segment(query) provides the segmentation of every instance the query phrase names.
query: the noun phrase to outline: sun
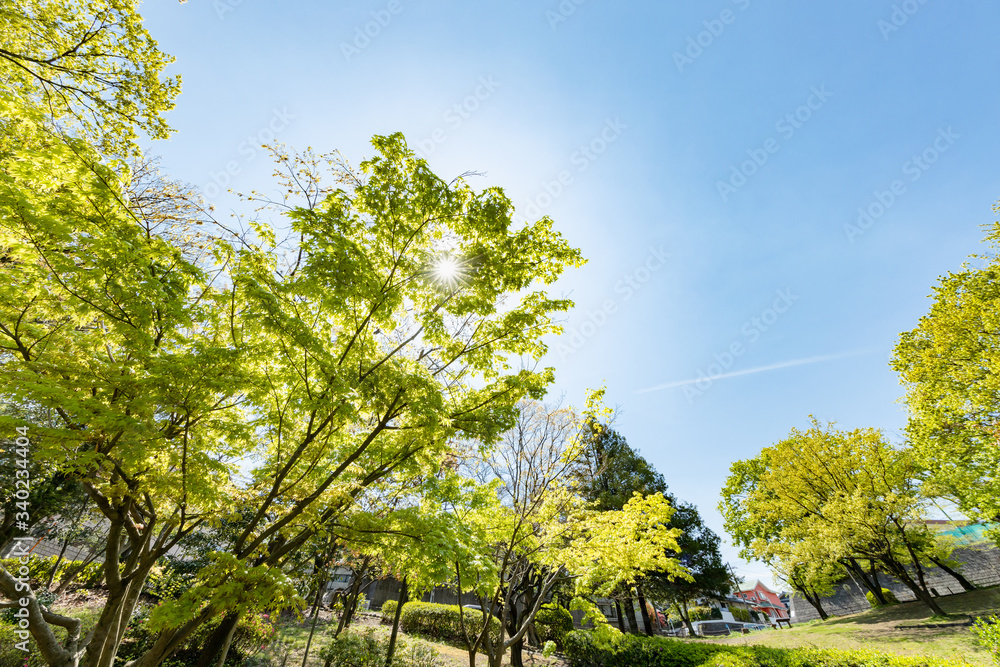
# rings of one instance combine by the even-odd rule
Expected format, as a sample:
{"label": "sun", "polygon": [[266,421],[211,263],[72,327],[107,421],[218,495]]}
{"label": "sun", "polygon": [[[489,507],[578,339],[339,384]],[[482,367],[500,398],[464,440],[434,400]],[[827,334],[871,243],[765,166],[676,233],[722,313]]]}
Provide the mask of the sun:
{"label": "sun", "polygon": [[445,282],[453,282],[459,277],[461,269],[457,260],[452,257],[445,257],[438,261],[434,268],[434,272],[438,280]]}

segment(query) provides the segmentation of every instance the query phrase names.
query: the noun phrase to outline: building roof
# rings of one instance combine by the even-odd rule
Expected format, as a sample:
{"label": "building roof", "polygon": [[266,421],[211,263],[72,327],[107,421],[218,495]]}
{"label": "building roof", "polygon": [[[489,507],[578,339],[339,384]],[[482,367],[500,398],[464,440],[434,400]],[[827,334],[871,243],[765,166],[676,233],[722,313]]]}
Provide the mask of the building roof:
{"label": "building roof", "polygon": [[777,595],[778,593],[771,589],[758,579],[754,579],[749,582],[745,585],[740,587],[739,592],[744,592],[751,591],[759,587],[770,593]]}

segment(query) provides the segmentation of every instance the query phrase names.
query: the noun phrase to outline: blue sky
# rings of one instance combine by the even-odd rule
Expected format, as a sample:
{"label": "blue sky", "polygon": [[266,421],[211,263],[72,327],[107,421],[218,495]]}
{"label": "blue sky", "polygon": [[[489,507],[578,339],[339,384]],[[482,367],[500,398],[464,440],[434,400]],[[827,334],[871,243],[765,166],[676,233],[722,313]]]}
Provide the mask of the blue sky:
{"label": "blue sky", "polygon": [[[199,185],[222,212],[241,207],[224,189],[268,188],[272,166],[256,145],[273,137],[296,148],[337,149],[355,164],[370,154],[369,137],[401,130],[443,178],[471,170],[486,172],[473,186],[501,185],[525,216],[548,215],[590,261],[556,287],[578,304],[545,362],[557,368],[556,394],[579,406],[584,388],[607,383],[609,403],[619,406],[618,428],[665,476],[675,494],[698,505],[710,526],[723,534],[715,503],[731,461],[749,457],[815,416],[848,427],[875,426],[897,439],[906,419],[898,380],[887,364],[895,339],[927,311],[932,284],[976,250],[1000,193],[996,160],[1000,147],[1000,53],[994,45],[1000,6],[987,0],[817,3],[753,0],[716,0],[685,4],[596,0],[476,2],[393,0],[350,2],[231,0],[155,1],[142,6],[147,26],[183,77],[183,92],[168,119],[178,134],[151,146],[170,175]],[[724,553],[747,578],[769,578],[762,565],[741,563],[728,545]]]}

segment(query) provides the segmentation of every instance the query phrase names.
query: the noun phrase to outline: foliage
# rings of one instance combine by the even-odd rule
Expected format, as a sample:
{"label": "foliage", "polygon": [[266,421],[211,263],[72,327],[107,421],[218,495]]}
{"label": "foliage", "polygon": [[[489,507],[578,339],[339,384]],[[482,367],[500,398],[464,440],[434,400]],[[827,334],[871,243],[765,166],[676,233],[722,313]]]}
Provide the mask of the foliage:
{"label": "foliage", "polygon": [[[515,226],[511,204],[497,187],[476,193],[462,180],[448,184],[431,173],[398,135],[374,138],[377,154],[356,172],[339,162],[330,165],[341,188],[324,185],[317,161],[277,156],[303,200],[279,205],[298,245],[288,255],[264,225],[239,240],[220,232],[199,247],[184,245],[182,232],[201,222],[190,217],[157,227],[123,195],[127,178],[90,146],[51,133],[41,121],[3,107],[0,116],[17,125],[0,137],[0,245],[5,251],[0,287],[0,365],[5,375],[4,395],[21,396],[61,415],[56,427],[31,426],[36,459],[81,479],[110,525],[106,561],[126,552],[121,575],[108,577],[110,613],[100,616],[102,625],[131,614],[135,593],[159,558],[192,533],[237,518],[242,524],[184,594],[158,608],[151,622],[165,635],[159,651],[226,609],[260,610],[274,602],[295,602],[277,573],[304,544],[396,480],[436,474],[457,437],[491,442],[513,422],[519,398],[541,395],[552,378],[552,369],[510,371],[510,355],[544,355],[543,335],[558,330],[552,314],[569,308],[570,301],[550,298],[541,287],[556,280],[563,268],[583,261],[546,220]],[[59,645],[36,624],[38,636],[61,661],[83,651],[91,661],[118,643],[116,633],[95,632],[76,649]],[[445,256],[461,258],[461,275],[444,281],[433,268]],[[11,591],[14,584],[0,572],[0,585]],[[5,428],[25,425],[7,418]]]}
{"label": "foliage", "polygon": [[729,610],[735,620],[746,623],[750,623],[752,619],[750,610],[736,607],[730,607]]}
{"label": "foliage", "polygon": [[855,558],[868,559],[909,587],[933,612],[943,614],[929,591],[923,571],[924,564],[940,547],[922,519],[927,500],[916,481],[917,468],[909,451],[890,446],[876,429],[858,429],[848,432],[822,427],[815,419],[807,431],[792,430],[788,437],[763,451],[754,459],[734,463],[724,488],[720,508],[734,542],[742,547],[741,556],[769,563],[799,589],[829,588],[832,578],[830,570],[815,564],[843,562]]}
{"label": "foliage", "polygon": [[906,401],[910,416],[906,431],[918,461],[927,472],[927,483],[937,493],[955,499],[966,516],[994,521],[1000,514],[1000,480],[995,473],[1000,464],[996,415],[1000,407],[1000,381],[996,370],[1000,367],[1000,342],[996,336],[1000,326],[1000,257],[995,253],[1000,246],[1000,223],[996,223],[987,237],[992,253],[974,257],[979,265],[966,264],[959,271],[942,276],[933,290],[931,308],[913,330],[901,334],[891,363],[906,388]]}
{"label": "foliage", "polygon": [[574,631],[568,635],[566,653],[570,667],[617,667],[622,664],[631,667],[958,667],[968,664],[963,661],[897,656],[865,650],[859,651],[844,651],[809,649],[783,649],[754,646],[742,647],[696,643],[653,637],[623,635],[613,644],[595,642],[588,631]]}
{"label": "foliage", "polygon": [[[891,590],[883,587],[881,589],[882,595],[888,605],[892,605],[899,604],[899,601]],[[879,602],[872,591],[867,591],[865,596],[872,608],[877,608],[884,605],[880,602]]]}
{"label": "foliage", "polygon": [[[29,579],[33,587],[38,587],[48,579],[57,561],[57,555],[46,557],[33,557],[28,559],[27,563]],[[97,562],[90,562],[76,575],[75,580],[84,586],[94,586],[103,576],[103,563]],[[63,559],[55,573],[54,580],[58,581],[68,572],[79,568],[83,565],[83,561],[70,561]],[[0,567],[13,571],[25,564],[19,559],[0,559]]]}
{"label": "foliage", "polygon": [[[679,503],[670,521],[670,527],[681,531],[677,541],[681,551],[675,556],[677,560],[690,574],[690,578],[665,576],[660,572],[651,572],[644,581],[643,590],[647,597],[665,602],[682,610],[693,600],[705,597],[721,597],[729,594],[732,587],[730,574],[722,559],[720,538],[705,525],[696,507],[688,503]],[[691,616],[690,621],[701,620]]]}
{"label": "foliage", "polygon": [[[457,643],[464,642],[459,618],[460,608],[456,605],[448,605],[418,602],[407,602],[403,607],[399,625],[404,632]],[[481,626],[483,622],[483,612],[477,609],[461,608],[467,627]],[[383,621],[391,623],[395,613],[396,601],[387,601],[383,606],[381,614]],[[493,616],[490,620],[491,635],[495,643],[499,641],[501,635],[500,621]]]}
{"label": "foliage", "polygon": [[[321,651],[320,656],[327,664],[339,667],[383,667],[386,662],[388,640],[373,628],[358,629],[349,628],[335,638]],[[444,664],[440,661],[436,652],[425,644],[402,637],[398,637],[392,663],[396,667],[438,667]]]}
{"label": "foliage", "polygon": [[[276,636],[276,629],[269,615],[263,614],[243,614],[240,619],[233,634],[230,650],[226,661],[227,665],[238,666],[270,645]],[[117,664],[124,665],[127,661],[141,657],[152,645],[156,637],[150,626],[150,607],[140,605],[129,621],[123,642],[116,658]],[[207,638],[223,620],[220,616],[204,625],[186,641],[170,659],[170,663],[180,666],[193,667],[197,665]]]}
{"label": "foliage", "polygon": [[174,568],[171,560],[164,565],[154,566],[149,573],[144,590],[151,595],[161,599],[172,600],[177,598],[189,587],[189,583],[182,572]]}
{"label": "foliage", "polygon": [[599,415],[594,415],[585,421],[580,438],[581,449],[577,474],[580,485],[579,491],[586,498],[594,503],[595,510],[620,510],[636,492],[644,496],[659,493],[667,496],[667,485],[662,474],[655,470],[651,464],[629,445],[623,435],[598,419]]}
{"label": "foliage", "polygon": [[569,611],[562,607],[555,604],[545,604],[539,610],[534,620],[534,625],[540,642],[554,641],[559,651],[563,649],[566,634],[574,629],[573,617]]}
{"label": "foliage", "polygon": [[989,650],[993,658],[994,664],[1000,665],[1000,616],[994,616],[986,618],[977,618],[974,623],[973,630],[982,646]]}
{"label": "foliage", "polygon": [[0,8],[0,79],[4,83],[3,94],[15,96],[23,105],[33,104],[51,114],[54,122],[78,131],[109,152],[131,151],[139,128],[153,138],[165,138],[170,130],[161,115],[173,107],[173,100],[179,92],[179,77],[162,77],[162,71],[173,59],[161,52],[144,28],[134,0],[23,0],[16,3],[4,3]]}
{"label": "foliage", "polygon": [[16,635],[17,625],[0,617],[0,667],[42,667],[46,664],[35,643],[28,640],[28,652],[22,651],[14,646],[23,640]]}

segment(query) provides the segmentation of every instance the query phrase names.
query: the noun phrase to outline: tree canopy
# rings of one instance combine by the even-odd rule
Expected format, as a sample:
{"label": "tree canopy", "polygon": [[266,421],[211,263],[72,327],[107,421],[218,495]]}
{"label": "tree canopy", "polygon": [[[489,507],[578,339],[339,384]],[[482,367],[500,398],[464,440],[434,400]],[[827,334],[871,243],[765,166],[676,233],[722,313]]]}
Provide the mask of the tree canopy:
{"label": "tree canopy", "polygon": [[923,468],[928,483],[935,493],[957,501],[962,511],[970,516],[991,521],[1000,520],[1000,450],[998,443],[1000,412],[1000,342],[1000,260],[995,253],[1000,241],[1000,226],[998,222],[986,237],[994,253],[975,257],[977,266],[968,263],[960,270],[943,276],[934,288],[930,310],[913,330],[901,334],[891,363],[906,388],[906,401],[910,415],[907,431],[915,456]]}

